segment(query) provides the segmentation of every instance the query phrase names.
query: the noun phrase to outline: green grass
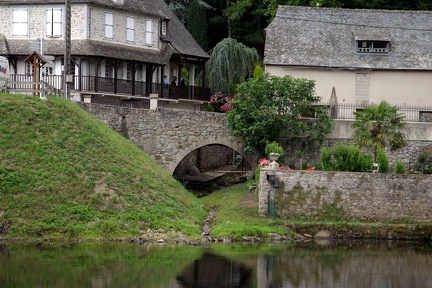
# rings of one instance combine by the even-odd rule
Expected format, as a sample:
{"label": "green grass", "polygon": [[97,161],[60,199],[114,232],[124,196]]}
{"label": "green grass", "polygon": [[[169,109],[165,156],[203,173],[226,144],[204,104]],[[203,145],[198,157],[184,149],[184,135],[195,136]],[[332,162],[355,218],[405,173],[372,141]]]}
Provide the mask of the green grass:
{"label": "green grass", "polygon": [[258,216],[257,195],[248,191],[246,184],[238,184],[223,190],[215,192],[207,196],[200,199],[204,205],[208,207],[212,206],[216,207],[217,212],[211,223],[211,236],[216,238],[229,237],[235,240],[240,240],[244,237],[250,236],[265,237],[270,233],[274,233],[282,235],[288,235],[292,232],[279,220],[275,220],[265,217]]}
{"label": "green grass", "polygon": [[16,95],[0,94],[0,233],[8,231],[4,238],[118,238],[139,236],[141,230],[156,229],[175,230],[194,237],[200,235],[201,222],[207,213],[196,198],[131,142],[109,128],[73,103],[63,99],[53,98],[43,101],[38,98]]}

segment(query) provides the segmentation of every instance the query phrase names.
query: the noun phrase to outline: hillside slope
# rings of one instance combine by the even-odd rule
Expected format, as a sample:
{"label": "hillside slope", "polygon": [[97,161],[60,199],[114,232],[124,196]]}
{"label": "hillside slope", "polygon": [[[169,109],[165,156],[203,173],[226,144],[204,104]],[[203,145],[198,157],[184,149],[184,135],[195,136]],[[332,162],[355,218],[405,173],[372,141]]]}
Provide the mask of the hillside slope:
{"label": "hillside slope", "polygon": [[48,238],[52,239],[73,238],[87,239],[100,238],[123,238],[136,237],[148,230],[162,229],[179,231],[194,238],[200,236],[200,226],[207,213],[195,197],[132,143],[94,118],[75,104],[63,99],[54,98],[44,101],[34,97],[0,94],[0,238]]}

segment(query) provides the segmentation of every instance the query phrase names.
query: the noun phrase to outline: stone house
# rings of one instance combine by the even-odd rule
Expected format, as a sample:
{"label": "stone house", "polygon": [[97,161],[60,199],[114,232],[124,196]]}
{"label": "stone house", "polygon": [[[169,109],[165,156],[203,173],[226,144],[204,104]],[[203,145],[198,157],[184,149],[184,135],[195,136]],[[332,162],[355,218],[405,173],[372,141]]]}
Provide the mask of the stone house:
{"label": "stone house", "polygon": [[[58,89],[63,89],[67,82],[70,86],[70,95],[79,99],[82,95],[107,96],[111,95],[113,99],[121,99],[120,95],[134,95],[138,97],[147,97],[151,94],[157,94],[169,104],[169,100],[173,98],[177,104],[182,100],[193,104],[209,98],[209,90],[194,84],[196,66],[204,67],[209,55],[200,47],[181,22],[172,12],[163,0],[53,0],[49,1],[39,0],[0,0],[0,19],[4,19],[0,25],[0,55],[9,58],[11,76],[11,80],[22,81],[34,81],[33,79],[46,82]],[[167,75],[170,83],[175,75],[180,80],[182,67],[187,67],[189,75],[182,89],[163,84],[163,76]],[[66,74],[64,59],[71,59],[70,65],[66,60]],[[200,83],[205,83],[205,76]],[[63,79],[63,74],[69,75]]]}
{"label": "stone house", "polygon": [[432,12],[420,11],[395,11],[328,8],[279,6],[275,18],[266,29],[266,40],[264,56],[265,70],[276,76],[290,75],[294,77],[315,80],[317,95],[322,97],[322,102],[362,104],[366,105],[387,100],[391,105],[408,106],[419,105],[432,107],[432,32]]}

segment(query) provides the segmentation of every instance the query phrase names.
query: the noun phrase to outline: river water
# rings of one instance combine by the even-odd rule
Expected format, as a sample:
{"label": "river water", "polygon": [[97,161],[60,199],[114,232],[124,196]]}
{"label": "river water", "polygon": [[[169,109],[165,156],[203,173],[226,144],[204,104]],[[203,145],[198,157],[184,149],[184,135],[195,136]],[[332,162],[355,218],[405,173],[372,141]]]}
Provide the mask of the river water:
{"label": "river water", "polygon": [[213,244],[205,247],[199,246],[141,245],[120,243],[46,243],[38,244],[6,243],[0,244],[0,287],[16,288],[21,287],[124,287],[174,288],[185,287],[242,287],[265,288],[288,287],[368,287],[391,288],[432,287],[432,243],[389,242],[385,241],[317,242],[307,242],[271,245],[231,244]]}

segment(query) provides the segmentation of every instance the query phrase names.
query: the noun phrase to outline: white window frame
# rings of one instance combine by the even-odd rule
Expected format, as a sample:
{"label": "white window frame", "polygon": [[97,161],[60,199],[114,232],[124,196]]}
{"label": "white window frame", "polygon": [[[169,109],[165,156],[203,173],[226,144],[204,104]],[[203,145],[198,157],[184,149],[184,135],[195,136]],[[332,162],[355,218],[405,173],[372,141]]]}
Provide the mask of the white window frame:
{"label": "white window frame", "polygon": [[104,33],[105,38],[108,39],[113,39],[114,21],[114,13],[110,12],[105,12]]}
{"label": "white window frame", "polygon": [[47,11],[46,17],[47,15],[46,28],[46,37],[54,38],[61,37],[62,37],[62,33],[63,29],[62,22],[63,17],[62,14],[62,9],[60,8],[53,8],[45,10]]}
{"label": "white window frame", "polygon": [[167,33],[167,20],[166,22],[165,20],[161,22],[161,35],[166,35]]}
{"label": "white window frame", "polygon": [[149,47],[153,46],[153,20],[147,19],[146,22],[145,43],[147,47],[148,45]]}
{"label": "white window frame", "polygon": [[126,19],[126,41],[131,43],[135,42],[135,32],[134,17],[130,16],[127,16]]}
{"label": "white window frame", "polygon": [[28,37],[29,35],[29,31],[28,26],[29,28],[28,15],[28,8],[13,8],[12,11],[12,35],[15,36]]}

